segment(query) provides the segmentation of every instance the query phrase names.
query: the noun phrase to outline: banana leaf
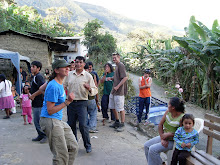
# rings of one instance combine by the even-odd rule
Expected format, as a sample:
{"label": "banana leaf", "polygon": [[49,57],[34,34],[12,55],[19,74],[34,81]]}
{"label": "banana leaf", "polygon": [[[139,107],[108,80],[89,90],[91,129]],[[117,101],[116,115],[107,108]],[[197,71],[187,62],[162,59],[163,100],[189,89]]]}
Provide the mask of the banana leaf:
{"label": "banana leaf", "polygon": [[205,32],[207,37],[208,37],[207,40],[215,40],[216,39],[215,35],[213,35],[212,31],[205,26],[202,22],[198,21],[197,21],[199,25],[204,31]]}
{"label": "banana leaf", "polygon": [[199,54],[203,51],[202,50],[193,44],[189,44],[189,48],[194,52],[198,54]]}
{"label": "banana leaf", "polygon": [[180,46],[181,46],[185,48],[188,48],[188,44],[189,44],[186,40],[188,39],[186,37],[182,37],[174,36],[171,38],[180,44]]}
{"label": "banana leaf", "polygon": [[195,16],[191,16],[190,19],[188,28],[186,28],[189,38],[193,38],[194,39],[199,40],[198,33],[197,34],[193,25],[193,23],[197,22],[196,21]]}
{"label": "banana leaf", "polygon": [[208,78],[205,77],[203,83],[202,90],[202,94],[203,98],[202,96],[201,100],[205,99],[210,91],[209,92],[209,87]]}
{"label": "banana leaf", "polygon": [[214,20],[212,27],[212,33],[217,33],[215,32],[220,33],[219,24],[218,25],[218,20]]}
{"label": "banana leaf", "polygon": [[192,23],[192,24],[196,31],[199,35],[203,42],[207,41],[208,38],[206,32],[202,29],[204,28],[202,28],[198,25],[196,23]]}

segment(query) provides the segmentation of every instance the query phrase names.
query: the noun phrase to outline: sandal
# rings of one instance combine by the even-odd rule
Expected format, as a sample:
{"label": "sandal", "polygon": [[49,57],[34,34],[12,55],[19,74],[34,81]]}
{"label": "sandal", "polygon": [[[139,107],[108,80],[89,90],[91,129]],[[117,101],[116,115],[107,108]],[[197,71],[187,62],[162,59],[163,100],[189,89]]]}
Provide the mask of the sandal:
{"label": "sandal", "polygon": [[103,126],[105,126],[105,120],[107,119],[104,119],[102,120]]}
{"label": "sandal", "polygon": [[24,121],[24,125],[27,125],[26,121],[25,123]]}

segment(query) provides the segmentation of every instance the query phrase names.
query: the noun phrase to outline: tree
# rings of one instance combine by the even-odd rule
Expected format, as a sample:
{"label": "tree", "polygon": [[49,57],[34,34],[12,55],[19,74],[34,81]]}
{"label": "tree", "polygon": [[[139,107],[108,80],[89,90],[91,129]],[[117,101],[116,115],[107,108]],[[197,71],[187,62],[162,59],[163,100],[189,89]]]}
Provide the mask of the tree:
{"label": "tree", "polygon": [[102,26],[103,22],[102,22],[97,19],[96,19],[87,23],[84,29],[83,28],[85,39],[83,42],[83,44],[87,47],[88,51],[88,55],[91,60],[97,65],[102,65],[108,61],[111,57],[112,53],[115,52],[115,51],[117,47],[116,43],[116,39],[110,34],[107,32],[104,33],[104,34],[100,32],[100,29],[102,29]]}
{"label": "tree", "polygon": [[[42,18],[41,15],[38,14],[37,10],[32,7],[24,6],[20,7],[14,4],[9,5],[5,2],[4,4],[0,2],[0,23],[1,21],[0,27],[0,31],[8,30],[9,29],[20,32],[24,33],[28,32],[32,32],[41,34],[45,34],[53,37],[54,36],[73,36],[74,34],[70,27],[63,24],[58,20],[57,19],[56,24],[50,22],[46,19]],[[62,12],[63,11],[68,12],[64,9],[60,11]]]}

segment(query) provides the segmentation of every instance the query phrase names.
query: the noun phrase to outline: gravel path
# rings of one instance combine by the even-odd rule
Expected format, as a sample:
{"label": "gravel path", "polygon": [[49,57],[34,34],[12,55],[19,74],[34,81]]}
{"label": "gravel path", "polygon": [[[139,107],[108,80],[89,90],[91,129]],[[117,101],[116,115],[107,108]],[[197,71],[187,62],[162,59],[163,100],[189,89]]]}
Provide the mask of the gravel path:
{"label": "gravel path", "polygon": [[[213,115],[213,112],[209,111],[207,111],[204,109],[198,106],[188,103],[186,103],[186,113],[190,113],[194,115],[194,117],[205,119],[204,118],[205,113],[212,113]],[[163,101],[167,102],[170,100],[166,98],[165,91],[162,87],[158,86],[154,83],[153,82],[151,88],[152,96],[157,98]],[[198,145],[196,146],[197,148],[205,151],[206,149],[207,139],[207,135],[203,134],[202,130],[199,135],[200,135],[200,141]],[[213,140],[213,156],[218,157],[220,156],[220,142],[214,139]],[[138,80],[139,76],[129,73],[129,77],[133,80],[133,84],[136,90],[136,95],[137,97],[139,93],[138,84]]]}

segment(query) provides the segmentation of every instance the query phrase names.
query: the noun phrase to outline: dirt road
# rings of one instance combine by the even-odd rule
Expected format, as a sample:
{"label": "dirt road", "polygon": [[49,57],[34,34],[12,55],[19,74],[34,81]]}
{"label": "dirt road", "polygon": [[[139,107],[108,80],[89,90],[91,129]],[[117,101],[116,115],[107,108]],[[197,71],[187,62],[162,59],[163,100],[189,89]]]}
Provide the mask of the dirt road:
{"label": "dirt road", "polygon": [[[147,163],[144,156],[143,145],[147,138],[139,134],[134,128],[127,124],[126,125],[126,131],[119,133],[114,131],[114,129],[110,128],[109,125],[112,124],[107,122],[105,126],[102,126],[101,119],[101,113],[98,113],[98,127],[99,133],[91,134],[92,153],[87,154],[83,146],[83,142],[80,134],[78,135],[79,139],[79,145],[80,147],[78,155],[75,162],[76,165],[114,165],[118,164],[125,165],[134,165],[132,164],[143,165]],[[17,113],[12,115],[10,119],[2,119],[5,114],[4,111],[0,111],[0,165],[52,165],[52,155],[49,148],[48,143],[42,144],[36,142],[32,142],[31,139],[37,136],[34,125],[23,125],[23,119],[21,115],[21,111],[19,108]]]}

